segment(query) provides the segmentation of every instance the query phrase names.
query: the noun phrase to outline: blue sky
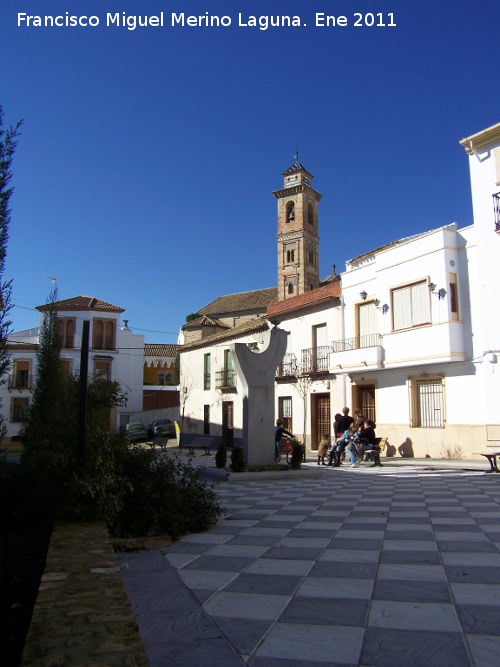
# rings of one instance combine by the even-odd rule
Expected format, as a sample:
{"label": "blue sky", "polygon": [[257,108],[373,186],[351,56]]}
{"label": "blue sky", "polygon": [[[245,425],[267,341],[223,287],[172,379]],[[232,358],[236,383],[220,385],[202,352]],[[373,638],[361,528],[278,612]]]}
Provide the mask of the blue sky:
{"label": "blue sky", "polygon": [[[3,0],[0,10],[1,75],[0,100],[7,125],[25,119],[14,163],[12,218],[5,277],[13,279],[13,324],[16,331],[39,324],[35,306],[45,303],[52,285],[47,276],[56,276],[60,298],[89,294],[123,307],[131,328],[151,342],[174,343],[186,316],[222,294],[275,286],[277,279],[276,240],[276,202],[271,193],[282,186],[281,173],[292,164],[297,143],[302,164],[315,176],[314,187],[325,196],[320,204],[320,274],[325,278],[334,263],[343,271],[346,260],[384,243],[453,222],[465,227],[472,222],[468,162],[459,140],[500,121],[498,74],[498,0],[446,0],[288,0],[169,0]],[[72,15],[97,15],[101,24],[96,28],[17,27],[17,14],[63,16],[67,11]],[[172,13],[205,14],[231,16],[231,27],[170,27]],[[248,15],[298,15],[305,26],[262,29],[238,25],[238,12],[246,23]],[[165,26],[131,29],[106,25],[106,14],[157,15],[163,11]],[[354,27],[355,14],[382,14],[385,23],[393,13],[396,27]],[[347,16],[347,27],[315,27],[315,12]]]}

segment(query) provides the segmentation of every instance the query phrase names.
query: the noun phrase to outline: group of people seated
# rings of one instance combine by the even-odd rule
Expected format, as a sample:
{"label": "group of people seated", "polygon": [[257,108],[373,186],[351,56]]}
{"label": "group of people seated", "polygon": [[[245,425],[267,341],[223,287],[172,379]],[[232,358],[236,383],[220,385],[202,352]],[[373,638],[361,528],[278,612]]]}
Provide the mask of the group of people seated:
{"label": "group of people seated", "polygon": [[[379,449],[377,448],[375,431],[376,425],[372,420],[364,418],[359,410],[355,411],[356,418],[349,416],[349,408],[344,407],[341,414],[335,415],[333,442],[330,447],[330,436],[325,434],[318,447],[318,464],[337,467],[341,465],[346,452],[351,462],[351,467],[357,467],[359,459],[363,460],[367,456],[371,457],[374,461],[373,466],[381,466]],[[329,449],[328,462],[325,465],[325,458]]]}

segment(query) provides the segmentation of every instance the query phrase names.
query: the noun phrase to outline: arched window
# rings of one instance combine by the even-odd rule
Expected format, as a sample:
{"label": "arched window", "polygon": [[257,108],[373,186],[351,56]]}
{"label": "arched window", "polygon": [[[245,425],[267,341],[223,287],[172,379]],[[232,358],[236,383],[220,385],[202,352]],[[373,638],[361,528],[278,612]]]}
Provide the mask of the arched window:
{"label": "arched window", "polygon": [[308,202],[307,212],[308,212],[307,218],[310,225],[313,225],[314,223],[314,210],[313,206],[311,202]]}
{"label": "arched window", "polygon": [[294,202],[292,201],[288,201],[286,207],[286,222],[294,221],[295,217],[295,213]]}
{"label": "arched window", "polygon": [[114,323],[111,321],[107,321],[105,324],[105,349],[110,350],[114,348]]}
{"label": "arched window", "polygon": [[68,320],[66,323],[66,331],[64,347],[69,348],[73,348],[74,346],[74,320]]}
{"label": "arched window", "polygon": [[294,288],[293,283],[289,282],[287,288],[288,294],[290,295],[294,293]]}
{"label": "arched window", "polygon": [[104,330],[104,326],[102,320],[94,320],[93,325],[93,349],[103,349]]}
{"label": "arched window", "polygon": [[57,323],[57,335],[60,341],[61,341],[61,344],[64,348],[64,321],[58,318]]}
{"label": "arched window", "polygon": [[294,263],[295,261],[295,252],[296,244],[294,243],[289,243],[285,245],[285,260],[287,264]]}

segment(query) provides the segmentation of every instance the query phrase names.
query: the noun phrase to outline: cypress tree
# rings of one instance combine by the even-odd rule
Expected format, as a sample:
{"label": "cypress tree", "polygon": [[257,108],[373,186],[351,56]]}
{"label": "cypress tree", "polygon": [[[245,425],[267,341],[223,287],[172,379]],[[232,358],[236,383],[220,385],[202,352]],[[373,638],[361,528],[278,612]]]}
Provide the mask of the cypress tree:
{"label": "cypress tree", "polygon": [[[6,374],[10,366],[10,356],[8,348],[8,336],[11,330],[10,311],[12,307],[11,303],[12,285],[11,281],[5,279],[5,262],[11,217],[10,202],[13,191],[13,187],[9,185],[12,175],[11,166],[22,121],[18,122],[15,126],[4,129],[3,122],[3,110],[0,105],[0,385],[5,384],[6,380]],[[1,410],[1,401],[0,403],[0,443],[6,432],[6,420]]]}

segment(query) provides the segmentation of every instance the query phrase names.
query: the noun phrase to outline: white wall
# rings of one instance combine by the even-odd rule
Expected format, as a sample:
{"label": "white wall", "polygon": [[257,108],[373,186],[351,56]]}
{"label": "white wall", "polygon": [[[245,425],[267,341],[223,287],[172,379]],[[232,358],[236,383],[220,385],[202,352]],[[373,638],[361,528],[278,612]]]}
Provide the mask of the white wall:
{"label": "white wall", "polygon": [[[144,355],[144,336],[135,334],[130,329],[122,330],[118,327],[119,323],[119,317],[107,312],[99,313],[88,313],[80,311],[65,311],[59,314],[67,318],[75,318],[76,324],[74,343],[74,349],[63,349],[61,353],[62,359],[72,359],[72,374],[78,373],[80,369],[83,322],[87,318],[90,322],[90,348],[92,348],[92,317],[101,315],[107,319],[114,319],[117,325],[116,332],[116,350],[96,351],[90,349],[89,358],[89,377],[93,372],[93,358],[96,354],[112,357],[112,379],[120,382],[128,400],[126,405],[116,409],[116,428],[128,420],[128,414],[142,410],[143,371]],[[0,396],[2,400],[2,412],[6,418],[7,432],[7,437],[12,437],[18,434],[21,424],[17,422],[10,422],[11,398],[23,396],[30,397],[32,392],[27,389],[11,389],[5,384],[0,389]],[[34,382],[36,375],[36,362],[35,351],[12,351],[11,359],[29,359],[31,364],[31,372]],[[37,344],[38,336],[29,335],[25,336],[15,334],[10,337],[13,341]],[[44,318],[41,314],[40,324]],[[32,330],[28,333],[36,333]]]}

